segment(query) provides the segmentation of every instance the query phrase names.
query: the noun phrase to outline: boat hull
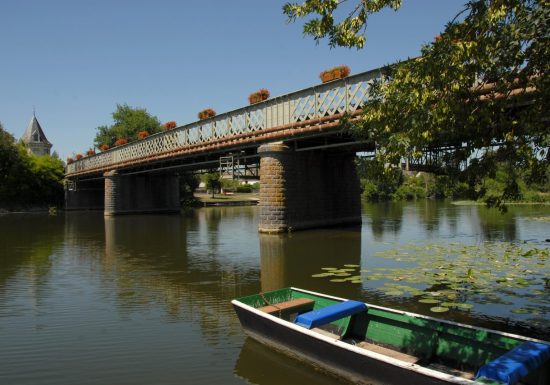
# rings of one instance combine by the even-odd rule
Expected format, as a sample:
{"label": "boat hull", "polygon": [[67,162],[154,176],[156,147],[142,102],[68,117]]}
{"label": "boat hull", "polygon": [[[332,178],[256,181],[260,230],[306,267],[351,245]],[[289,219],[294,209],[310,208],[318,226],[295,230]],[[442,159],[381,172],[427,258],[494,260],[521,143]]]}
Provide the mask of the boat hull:
{"label": "boat hull", "polygon": [[260,314],[238,304],[233,303],[237,315],[245,332],[251,337],[267,345],[308,362],[318,367],[326,369],[355,383],[379,385],[395,384],[422,385],[467,384],[475,384],[476,382],[467,380],[455,381],[451,378],[447,379],[435,378],[423,373],[416,371],[417,365],[411,364],[405,367],[397,366],[357,352],[343,348],[341,342],[332,341],[328,338],[322,336],[316,337],[314,333],[289,326],[277,321],[273,317]]}

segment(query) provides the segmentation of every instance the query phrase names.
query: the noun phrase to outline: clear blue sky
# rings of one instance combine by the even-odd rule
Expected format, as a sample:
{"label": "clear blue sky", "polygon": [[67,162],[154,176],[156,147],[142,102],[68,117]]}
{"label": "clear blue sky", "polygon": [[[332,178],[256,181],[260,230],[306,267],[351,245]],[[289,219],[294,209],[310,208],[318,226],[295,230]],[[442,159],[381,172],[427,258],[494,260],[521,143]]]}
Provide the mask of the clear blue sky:
{"label": "clear blue sky", "polygon": [[405,0],[402,8],[396,12],[390,10],[374,16],[369,22],[366,48],[360,51],[341,48],[331,50],[324,42],[316,46],[313,40],[302,36],[302,22],[287,25],[281,9],[285,1],[271,0],[216,0],[204,1],[158,0],[3,0],[0,7],[0,120],[6,130],[18,138],[23,134],[35,107],[37,117],[54,149],[64,158],[75,152],[83,152],[92,145],[96,127],[112,123],[111,115],[118,103],[146,109],[162,121],[175,120],[180,125],[195,121],[198,110],[211,107],[220,113],[244,106],[250,93],[261,88],[268,88],[273,96],[312,86],[319,82],[318,73],[325,69],[340,64],[349,64],[353,73],[362,72],[397,60],[418,55],[422,44],[430,42],[463,6],[466,0]]}

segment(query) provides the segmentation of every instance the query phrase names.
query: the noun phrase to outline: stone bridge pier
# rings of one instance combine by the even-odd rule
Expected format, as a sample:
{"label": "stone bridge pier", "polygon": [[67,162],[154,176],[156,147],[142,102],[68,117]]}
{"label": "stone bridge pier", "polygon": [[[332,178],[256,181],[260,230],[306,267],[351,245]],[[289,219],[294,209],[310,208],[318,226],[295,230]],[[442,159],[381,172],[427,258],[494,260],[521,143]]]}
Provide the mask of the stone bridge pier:
{"label": "stone bridge pier", "polygon": [[178,174],[156,173],[130,174],[126,175],[117,171],[110,171],[105,173],[103,177],[92,180],[69,183],[65,190],[65,209],[70,210],[103,210],[105,216],[124,214],[155,213],[165,213],[180,212],[179,179]]}
{"label": "stone bridge pier", "polygon": [[179,181],[179,175],[171,173],[149,173],[125,175],[115,170],[104,173],[105,180],[104,207],[104,215],[109,216],[123,214],[154,213],[171,213],[180,212]]}
{"label": "stone bridge pier", "polygon": [[323,150],[297,151],[280,142],[261,145],[258,150],[260,157],[260,208],[259,231],[263,233],[275,233],[310,228],[357,224],[361,223],[360,186],[355,165],[353,152],[342,150]]}
{"label": "stone bridge pier", "polygon": [[104,181],[100,179],[76,182],[70,182],[65,185],[65,210],[104,210]]}

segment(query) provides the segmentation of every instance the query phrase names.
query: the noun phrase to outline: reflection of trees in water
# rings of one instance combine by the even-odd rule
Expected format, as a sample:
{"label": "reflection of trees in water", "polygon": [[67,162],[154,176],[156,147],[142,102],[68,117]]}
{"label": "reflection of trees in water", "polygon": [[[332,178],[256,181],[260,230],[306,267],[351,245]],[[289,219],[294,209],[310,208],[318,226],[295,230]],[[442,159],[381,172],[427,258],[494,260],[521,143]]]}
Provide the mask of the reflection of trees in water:
{"label": "reflection of trees in water", "polygon": [[420,201],[416,204],[418,216],[420,221],[424,226],[425,231],[429,233],[439,230],[441,224],[440,222],[442,215],[442,206],[437,202],[433,200],[429,199],[425,199]]}
{"label": "reflection of trees in water", "polygon": [[[188,253],[188,232],[192,231],[187,226],[189,218],[173,215],[124,216],[105,218],[105,257],[102,262],[103,271],[102,276],[104,285],[109,289],[115,289],[119,312],[125,317],[136,311],[158,309],[159,304],[166,313],[166,317],[172,321],[181,319],[200,324],[202,332],[208,340],[215,342],[224,337],[219,333],[227,333],[228,329],[235,333],[239,333],[240,329],[230,305],[230,300],[241,295],[243,289],[247,294],[258,290],[254,280],[246,276],[253,274],[257,278],[257,272],[243,271],[237,266],[225,266],[209,258],[207,265],[192,261],[196,256]],[[218,223],[223,216],[214,215],[213,220]],[[207,229],[212,227],[207,223],[211,218],[205,218]]]}
{"label": "reflection of trees in water", "polygon": [[480,241],[499,241],[510,242],[517,241],[518,234],[517,223],[517,212],[513,206],[507,213],[501,213],[498,209],[477,205],[470,206],[461,206],[459,213],[460,219],[469,226],[468,231],[479,238]]}
{"label": "reflection of trees in water", "polygon": [[517,223],[516,225],[517,217],[516,211],[514,208],[510,208],[507,213],[503,213],[494,208],[489,209],[483,206],[477,206],[480,225],[484,240],[499,241],[513,241],[517,240]]}
{"label": "reflection of trees in water", "polygon": [[361,258],[361,232],[359,227],[302,231],[290,234],[270,235],[260,234],[260,253],[261,283],[262,291],[268,291],[290,286],[300,287],[320,291],[328,291],[333,294],[338,295],[345,293],[349,295],[357,294],[358,285],[337,285],[333,283],[311,277],[312,274],[318,273],[322,267],[347,264],[360,264]]}
{"label": "reflection of trees in water", "polygon": [[0,231],[2,238],[0,245],[0,295],[6,288],[7,281],[19,273],[28,281],[28,285],[37,301],[41,298],[40,292],[52,266],[51,257],[57,247],[63,243],[64,216],[49,216],[44,214],[0,215]]}
{"label": "reflection of trees in water", "polygon": [[396,236],[400,235],[403,218],[403,209],[404,203],[400,202],[380,202],[378,203],[369,203],[363,205],[363,211],[366,213],[370,220],[370,225],[374,239],[378,241],[382,240],[384,236],[384,233],[388,232]]}

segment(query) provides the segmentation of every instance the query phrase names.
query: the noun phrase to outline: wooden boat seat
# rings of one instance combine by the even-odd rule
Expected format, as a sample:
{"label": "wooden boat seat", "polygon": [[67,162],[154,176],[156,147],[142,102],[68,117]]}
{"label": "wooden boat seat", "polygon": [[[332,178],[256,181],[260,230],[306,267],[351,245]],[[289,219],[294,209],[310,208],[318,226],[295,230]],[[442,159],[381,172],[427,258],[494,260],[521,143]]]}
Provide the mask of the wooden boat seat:
{"label": "wooden boat seat", "polygon": [[299,298],[292,300],[288,301],[270,305],[259,308],[257,309],[261,311],[269,314],[278,316],[283,319],[288,320],[292,314],[294,314],[311,311],[313,309],[315,301],[311,299],[305,298]]}
{"label": "wooden boat seat", "polygon": [[329,306],[316,310],[311,311],[300,315],[296,318],[295,323],[308,329],[324,325],[343,318],[357,314],[366,310],[367,308],[366,304],[362,302],[347,300],[348,301],[339,302]]}
{"label": "wooden boat seat", "polygon": [[360,347],[367,350],[387,356],[393,358],[412,364],[414,364],[421,360],[421,357],[417,357],[391,349],[378,345],[364,341],[360,341],[356,346]]}

